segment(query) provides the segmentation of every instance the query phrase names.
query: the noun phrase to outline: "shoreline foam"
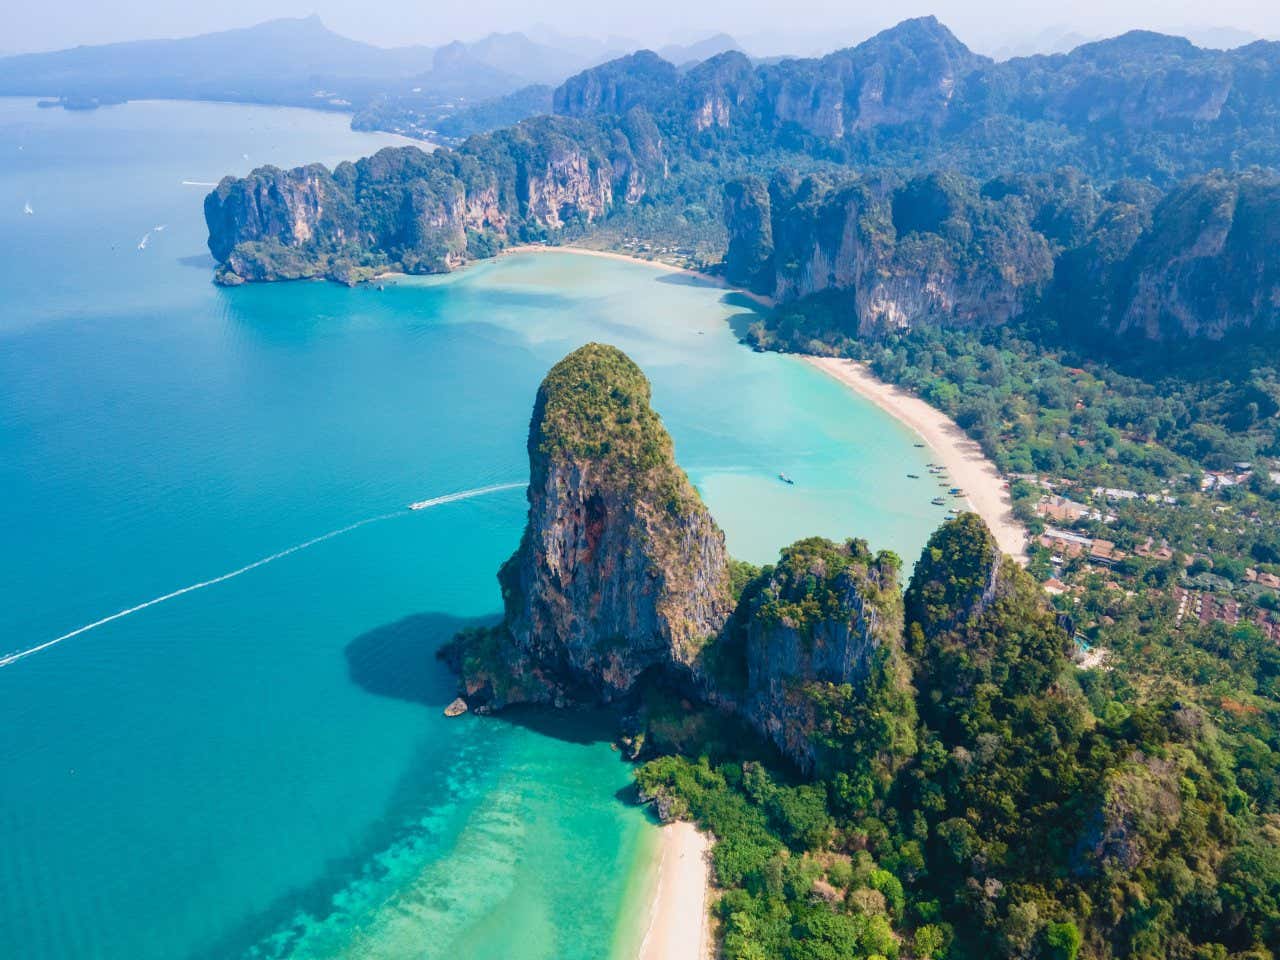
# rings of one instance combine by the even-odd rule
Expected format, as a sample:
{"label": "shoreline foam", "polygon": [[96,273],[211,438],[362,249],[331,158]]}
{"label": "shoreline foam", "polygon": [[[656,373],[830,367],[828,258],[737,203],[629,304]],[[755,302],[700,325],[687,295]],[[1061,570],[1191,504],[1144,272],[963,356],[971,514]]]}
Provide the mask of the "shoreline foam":
{"label": "shoreline foam", "polygon": [[1027,534],[1025,528],[1013,515],[1011,498],[1005,480],[977,443],[945,414],[918,397],[875,377],[863,364],[840,358],[805,356],[804,360],[870,401],[918,434],[948,472],[955,485],[963,490],[966,504],[987,523],[1001,549],[1025,565]]}

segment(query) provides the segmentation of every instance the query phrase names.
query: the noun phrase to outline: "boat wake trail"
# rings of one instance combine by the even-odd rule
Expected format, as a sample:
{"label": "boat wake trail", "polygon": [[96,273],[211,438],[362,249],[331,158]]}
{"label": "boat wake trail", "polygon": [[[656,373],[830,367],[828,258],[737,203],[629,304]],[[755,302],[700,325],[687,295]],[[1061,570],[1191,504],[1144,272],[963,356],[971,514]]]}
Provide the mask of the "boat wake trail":
{"label": "boat wake trail", "polygon": [[[214,578],[189,585],[107,616],[33,647],[0,657],[0,669],[99,627],[192,592],[219,584],[281,559],[370,524],[405,515],[405,509],[358,521],[295,545]],[[507,483],[468,490],[432,498],[414,503],[407,509],[420,510],[524,486],[524,483]]]}
{"label": "boat wake trail", "polygon": [[409,509],[416,511],[448,503],[472,498],[497,492],[519,488],[526,486],[524,482],[512,482],[483,487],[440,496],[409,504]]}

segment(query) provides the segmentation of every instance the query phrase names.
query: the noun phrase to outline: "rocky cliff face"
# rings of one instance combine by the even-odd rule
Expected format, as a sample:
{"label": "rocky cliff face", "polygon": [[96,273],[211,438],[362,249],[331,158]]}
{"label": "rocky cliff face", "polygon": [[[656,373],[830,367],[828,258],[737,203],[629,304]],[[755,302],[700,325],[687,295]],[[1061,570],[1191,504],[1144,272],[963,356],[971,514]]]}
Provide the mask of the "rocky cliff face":
{"label": "rocky cliff face", "polygon": [[904,22],[855,47],[818,59],[794,59],[758,68],[739,52],[726,52],[699,63],[682,75],[675,67],[647,50],[586,70],[567,81],[554,94],[554,109],[559,114],[580,117],[623,113],[637,104],[657,114],[675,115],[675,125],[694,134],[711,129],[756,128],[777,132],[793,128],[829,141],[879,127],[921,123],[934,128],[945,122],[951,102],[962,79],[991,62],[972,53],[932,16]]}
{"label": "rocky cliff face", "polygon": [[768,186],[760,177],[749,177],[726,184],[724,196],[724,214],[728,231],[728,245],[724,260],[727,278],[733,283],[760,292],[772,291],[775,285],[774,242],[771,204]]}
{"label": "rocky cliff face", "polygon": [[933,17],[906,20],[852,48],[816,58],[753,65],[738,54],[720,54],[681,72],[648,54],[600,65],[566,82],[555,98],[555,110],[574,117],[613,116],[639,102],[656,117],[664,133],[702,160],[706,151],[730,144],[720,162],[754,154],[772,168],[776,152],[799,152],[821,164],[834,161],[862,169],[953,170],[988,178],[1013,169],[1046,173],[1074,165],[1107,182],[1130,176],[1166,187],[1211,170],[1280,165],[1280,43],[1260,42],[1231,51],[1201,49],[1180,38],[1137,32],[1082,46],[1066,54],[1017,58],[998,63],[973,53]]}
{"label": "rocky cliff face", "polygon": [[358,221],[346,195],[334,180],[329,170],[321,165],[315,164],[287,171],[274,167],[261,167],[251,181],[243,181],[237,190],[234,178],[225,178],[216,190],[207,196],[204,207],[210,234],[209,249],[220,262],[226,261],[240,240],[272,241],[285,245],[298,246],[310,242],[318,232],[326,232],[341,243],[353,238],[358,228]]}
{"label": "rocky cliff face", "polygon": [[837,139],[876,127],[920,123],[933,128],[945,122],[960,80],[990,61],[971,52],[932,16],[903,22],[852,49],[840,51],[822,59],[783,62],[767,74],[763,83],[771,122],[778,127],[793,124],[820,138]]}
{"label": "rocky cliff face", "polygon": [[864,543],[806,539],[785,550],[779,563],[760,572],[734,601],[723,535],[674,459],[671,441],[649,403],[649,384],[635,364],[614,347],[590,343],[555,365],[538,391],[528,442],[531,469],[528,522],[518,550],[499,572],[505,611],[501,625],[461,635],[446,653],[462,675],[463,693],[472,707],[499,708],[515,702],[592,703],[617,701],[636,689],[644,676],[662,680],[739,716],[803,770],[811,771],[842,737],[859,736],[858,713],[888,690],[904,692],[908,683],[901,657],[902,611],[896,556],[871,554]]}
{"label": "rocky cliff face", "polygon": [[1155,340],[1204,339],[1219,340],[1233,335],[1268,334],[1280,329],[1280,261],[1275,252],[1280,246],[1280,179],[1258,173],[1235,177],[1213,174],[1175,190],[1156,208],[1150,228],[1135,244],[1131,255],[1118,267],[1109,321],[1120,333],[1135,332]]}
{"label": "rocky cliff face", "polygon": [[415,148],[390,148],[355,163],[343,163],[331,173],[319,164],[287,171],[267,167],[242,178],[225,178],[204,202],[210,249],[221,265],[218,277],[224,282],[322,276],[343,280],[361,279],[386,268],[421,273],[448,271],[470,258],[488,255],[506,243],[543,236],[575,221],[590,223],[607,215],[618,204],[636,203],[666,174],[661,137],[645,118],[633,117],[616,128],[558,118],[542,118],[494,135],[474,138],[458,151],[424,152]]}
{"label": "rocky cliff face", "polygon": [[706,131],[733,130],[753,123],[758,104],[760,80],[749,59],[739,51],[729,51],[711,58],[691,68],[682,79],[680,84],[684,100],[682,106],[688,118],[687,130],[699,133]]}
{"label": "rocky cliff face", "polygon": [[[728,279],[786,303],[822,298],[802,336],[838,344],[841,339],[930,324],[946,326],[999,325],[1025,315],[1046,320],[1107,350],[1122,336],[1182,344],[1225,339],[1267,342],[1280,330],[1280,263],[1271,253],[1280,241],[1280,179],[1269,173],[1215,174],[1189,181],[1163,198],[1152,185],[1126,180],[1100,189],[1071,169],[1049,175],[1002,177],[982,183],[958,175],[936,173],[903,180],[889,173],[837,181],[819,176],[776,175],[767,188],[757,177],[731,182],[725,189],[724,210],[729,241],[725,262]],[[789,344],[807,350],[810,339]]]}
{"label": "rocky cliff face", "polygon": [[[689,671],[702,648],[719,632],[732,609],[724,538],[673,457],[671,441],[650,403],[649,384],[639,369],[616,348],[590,343],[555,365],[539,389],[529,435],[530,477],[528,523],[518,551],[500,571],[506,617],[500,629],[510,671],[520,677],[518,698],[546,701],[606,702],[628,693],[647,670]],[[497,690],[497,702],[514,698]]]}
{"label": "rocky cliff face", "polygon": [[775,177],[766,194],[756,181],[730,185],[725,206],[730,242],[726,264],[728,276],[784,303],[833,292],[842,293],[851,333],[865,334],[926,324],[1000,324],[1018,316],[1038,296],[1052,276],[1053,260],[1048,240],[1031,228],[1021,207],[989,201],[960,178],[932,174],[899,184],[887,177],[859,180],[838,186],[820,178]]}
{"label": "rocky cliff face", "polygon": [[[1177,176],[1228,164],[1275,162],[1274,136],[1280,111],[1280,44],[1261,42],[1231,51],[1200,49],[1184,39],[1139,31],[1081,46],[1067,54],[1018,58],[998,63],[973,53],[933,16],[906,20],[854,47],[813,59],[792,59],[754,66],[739,54],[722,54],[681,73],[648,51],[595,67],[571,79],[555,94],[555,111],[573,116],[619,114],[638,102],[665,118],[670,130],[697,133],[728,130],[749,134],[750,141],[844,157],[864,165],[952,166],[993,175],[991,161],[1019,141],[1018,166],[1045,171],[1069,162],[1167,182],[1175,165],[1184,167]],[[1242,141],[1251,152],[1264,149],[1270,160],[1238,158]]]}
{"label": "rocky cliff face", "polygon": [[875,673],[879,682],[895,662],[901,641],[902,619],[897,560],[890,555],[873,556],[863,542],[852,541],[841,546],[821,539],[802,540],[783,551],[780,562],[747,592],[745,604],[747,687],[741,706],[746,719],[804,771],[814,771],[822,730],[824,697],[844,686],[840,699],[862,699]]}

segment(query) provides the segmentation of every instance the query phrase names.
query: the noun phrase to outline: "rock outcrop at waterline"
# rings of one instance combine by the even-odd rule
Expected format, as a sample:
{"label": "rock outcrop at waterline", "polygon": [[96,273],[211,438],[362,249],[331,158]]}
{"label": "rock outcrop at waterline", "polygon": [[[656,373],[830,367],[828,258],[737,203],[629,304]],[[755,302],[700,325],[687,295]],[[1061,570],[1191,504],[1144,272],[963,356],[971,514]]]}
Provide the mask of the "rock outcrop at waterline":
{"label": "rock outcrop at waterline", "polygon": [[639,368],[617,348],[590,343],[556,364],[538,391],[528,442],[531,471],[529,520],[519,550],[501,570],[507,629],[517,650],[567,694],[608,700],[629,690],[644,671],[669,665],[691,666],[699,650],[718,633],[732,609],[724,537],[675,460],[671,440],[650,403],[650,385]]}
{"label": "rock outcrop at waterline", "polygon": [[588,343],[553,367],[538,391],[527,443],[530,461],[529,518],[519,548],[499,572],[506,612],[503,624],[484,635],[487,653],[462,666],[468,695],[502,704],[515,701],[608,702],[628,692],[646,670],[692,669],[700,650],[718,634],[732,610],[725,539],[675,460],[670,438],[650,403],[650,386],[640,369],[617,348]]}

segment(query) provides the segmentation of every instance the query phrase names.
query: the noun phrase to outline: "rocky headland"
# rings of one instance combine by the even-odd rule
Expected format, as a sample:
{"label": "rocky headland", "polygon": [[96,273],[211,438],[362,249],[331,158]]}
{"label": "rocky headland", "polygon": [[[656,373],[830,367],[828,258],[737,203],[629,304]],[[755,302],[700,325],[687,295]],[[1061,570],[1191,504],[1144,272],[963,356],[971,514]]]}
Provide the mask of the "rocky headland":
{"label": "rocky headland", "polygon": [[616,347],[588,343],[552,368],[538,391],[529,434],[529,517],[519,548],[499,573],[506,615],[499,626],[464,633],[446,652],[462,677],[462,695],[471,706],[493,709],[521,702],[568,704],[627,703],[645,681],[657,683],[741,717],[801,769],[813,769],[820,753],[810,734],[821,725],[822,700],[830,690],[852,690],[883,681],[889,668],[902,680],[895,650],[902,634],[897,558],[890,553],[872,554],[860,540],[839,545],[816,537],[785,549],[778,564],[759,571],[729,559],[722,533],[675,459],[672,442],[650,401],[650,386],[640,369]]}
{"label": "rocky headland", "polygon": [[[647,760],[636,772],[639,791],[665,821],[690,819],[716,836],[710,862],[723,896],[717,911],[725,956],[809,956],[807,946],[826,945],[820,956],[852,956],[935,955],[951,937],[969,956],[1073,956],[1086,936],[1099,959],[1135,955],[1131,930],[1111,906],[1137,878],[1155,877],[1172,858],[1196,860],[1198,846],[1234,844],[1234,830],[1220,814],[1207,815],[1222,785],[1214,730],[1203,711],[1177,699],[1098,717],[1081,673],[1072,666],[1070,628],[1029,573],[1006,555],[978,515],[964,512],[934,532],[902,589],[900,558],[856,540],[804,539],[783,549],[777,563],[757,569],[728,558],[720,530],[679,467],[641,370],[616,348],[590,343],[555,365],[539,389],[529,433],[529,518],[520,546],[499,574],[506,613],[501,624],[460,634],[442,653],[459,671],[462,699],[479,714],[516,704],[611,705],[618,711],[629,758]],[[1233,883],[1232,860],[1199,858],[1198,869],[1215,883]],[[915,914],[902,909],[907,897],[925,906]]]}
{"label": "rocky headland", "polygon": [[[529,433],[529,517],[519,547],[499,573],[505,612],[501,625],[465,632],[444,653],[461,675],[461,693],[468,705],[486,712],[519,703],[633,706],[644,684],[654,684],[741,720],[803,772],[828,769],[872,702],[909,699],[910,673],[903,656],[903,614],[899,559],[890,552],[873,553],[863,541],[802,540],[783,550],[778,563],[758,570],[730,559],[722,533],[675,459],[672,442],[650,401],[649,381],[627,356],[614,347],[589,343],[553,366],[538,391]],[[886,736],[894,750],[911,737],[902,726]]]}
{"label": "rocky headland", "polygon": [[223,284],[322,277],[350,284],[369,279],[381,272],[444,273],[472,259],[490,256],[511,243],[538,241],[570,224],[588,224],[607,215],[615,206],[636,203],[664,176],[661,138],[648,116],[639,111],[607,129],[594,121],[547,117],[472,139],[456,151],[444,149],[429,153],[416,147],[387,148],[370,157],[330,169],[318,164],[287,170],[263,166],[244,178],[225,177],[204,201],[210,251],[219,262],[216,279]]}

